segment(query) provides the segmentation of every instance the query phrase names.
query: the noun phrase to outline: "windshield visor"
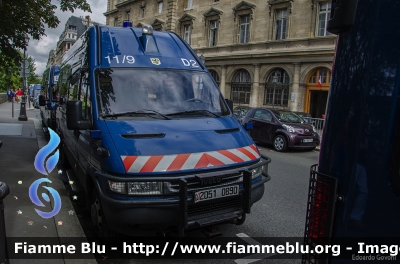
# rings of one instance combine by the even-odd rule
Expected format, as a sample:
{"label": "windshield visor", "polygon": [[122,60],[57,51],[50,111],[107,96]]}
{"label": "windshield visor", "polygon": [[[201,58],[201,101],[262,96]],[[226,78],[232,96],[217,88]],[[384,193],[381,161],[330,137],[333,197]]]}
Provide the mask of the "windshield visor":
{"label": "windshield visor", "polygon": [[100,116],[108,116],[131,112],[146,110],[155,111],[164,115],[174,114],[187,111],[205,110],[214,113],[219,116],[224,115],[229,115],[229,110],[223,98],[209,74],[204,72],[178,70],[126,69],[100,69],[96,72],[97,84],[97,97]]}

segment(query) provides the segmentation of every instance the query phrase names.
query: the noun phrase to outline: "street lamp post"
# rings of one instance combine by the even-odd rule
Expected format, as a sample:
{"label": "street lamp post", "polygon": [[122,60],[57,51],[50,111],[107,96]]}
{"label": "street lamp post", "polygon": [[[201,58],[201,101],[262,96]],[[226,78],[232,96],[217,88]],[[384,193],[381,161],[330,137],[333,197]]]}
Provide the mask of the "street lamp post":
{"label": "street lamp post", "polygon": [[[25,72],[26,54],[26,46],[24,50],[23,65],[23,92],[21,104],[20,109],[20,113],[18,119],[20,121],[26,121],[28,120],[26,112],[26,94],[25,96],[26,90],[26,79]],[[28,45],[29,40],[29,36],[27,35],[26,34],[25,39]]]}

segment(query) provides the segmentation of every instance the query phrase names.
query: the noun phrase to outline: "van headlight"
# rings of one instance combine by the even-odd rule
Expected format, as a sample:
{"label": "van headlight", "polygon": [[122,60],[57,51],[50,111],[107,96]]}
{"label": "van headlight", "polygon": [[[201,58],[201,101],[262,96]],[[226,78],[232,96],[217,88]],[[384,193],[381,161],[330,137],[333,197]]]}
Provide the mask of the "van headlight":
{"label": "van headlight", "polygon": [[111,191],[122,194],[135,195],[158,195],[163,194],[163,182],[116,182],[108,181],[109,183],[109,187]]}
{"label": "van headlight", "polygon": [[131,195],[159,195],[163,193],[163,183],[161,182],[128,182],[128,194]]}
{"label": "van headlight", "polygon": [[295,129],[291,126],[284,124],[281,126],[289,132],[292,133],[296,132],[295,131]]}

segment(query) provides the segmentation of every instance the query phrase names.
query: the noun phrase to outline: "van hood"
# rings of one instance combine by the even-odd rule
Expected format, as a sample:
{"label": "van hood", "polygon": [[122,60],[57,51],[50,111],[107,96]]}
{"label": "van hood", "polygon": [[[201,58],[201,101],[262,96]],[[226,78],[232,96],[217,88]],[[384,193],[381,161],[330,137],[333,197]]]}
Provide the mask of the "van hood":
{"label": "van hood", "polygon": [[136,173],[182,171],[229,166],[256,161],[260,158],[260,153],[247,133],[243,128],[233,117],[188,119],[174,120],[150,120],[146,121],[128,120],[107,120],[106,123],[112,139],[125,167],[126,172]]}

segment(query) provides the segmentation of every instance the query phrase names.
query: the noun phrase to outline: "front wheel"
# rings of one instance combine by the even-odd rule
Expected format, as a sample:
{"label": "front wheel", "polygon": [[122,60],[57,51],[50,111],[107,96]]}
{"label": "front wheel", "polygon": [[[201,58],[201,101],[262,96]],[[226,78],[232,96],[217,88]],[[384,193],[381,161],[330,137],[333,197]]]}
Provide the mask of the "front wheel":
{"label": "front wheel", "polygon": [[287,142],[286,138],[282,135],[277,135],[274,139],[273,146],[274,144],[274,149],[279,152],[283,152],[287,150]]}
{"label": "front wheel", "polygon": [[91,212],[91,218],[93,226],[94,226],[96,235],[100,238],[105,238],[114,237],[118,236],[118,233],[110,229],[106,222],[100,202],[96,187],[94,187],[92,191]]}

